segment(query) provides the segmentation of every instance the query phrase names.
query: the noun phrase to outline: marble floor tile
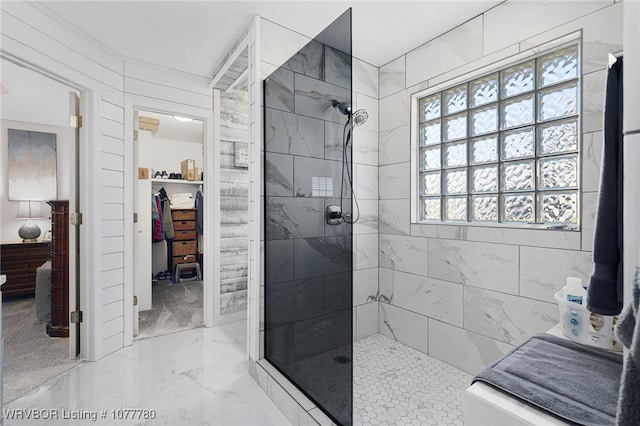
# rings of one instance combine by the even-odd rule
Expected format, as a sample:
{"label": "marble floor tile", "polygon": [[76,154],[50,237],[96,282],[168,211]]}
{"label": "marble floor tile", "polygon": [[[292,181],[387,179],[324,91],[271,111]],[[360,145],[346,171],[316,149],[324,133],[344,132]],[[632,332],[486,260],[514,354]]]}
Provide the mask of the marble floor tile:
{"label": "marble floor tile", "polygon": [[[245,321],[213,328],[199,328],[137,342],[96,362],[87,362],[42,386],[30,394],[13,401],[5,406],[5,425],[115,425],[182,425],[199,424],[222,425],[286,425],[290,423],[248,374],[246,356],[246,325]],[[25,420],[9,419],[7,414],[20,412],[24,415],[38,413],[43,417],[44,409],[59,416]],[[132,419],[134,412],[125,409],[143,409],[149,411],[138,414]],[[155,419],[143,418],[150,415],[152,409]],[[98,415],[94,422],[91,415]],[[129,419],[124,419],[128,412]]]}
{"label": "marble floor tile", "polygon": [[353,407],[353,425],[463,425],[463,391],[471,384],[472,376],[443,362],[379,334],[355,342],[353,349],[354,364]]}

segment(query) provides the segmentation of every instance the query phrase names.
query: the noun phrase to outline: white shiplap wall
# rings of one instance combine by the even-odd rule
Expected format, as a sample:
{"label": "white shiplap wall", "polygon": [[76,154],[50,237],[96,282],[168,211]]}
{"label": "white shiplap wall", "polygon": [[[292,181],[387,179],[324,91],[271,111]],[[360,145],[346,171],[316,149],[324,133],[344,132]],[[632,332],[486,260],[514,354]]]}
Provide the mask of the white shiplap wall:
{"label": "white shiplap wall", "polygon": [[81,105],[85,121],[81,133],[80,172],[81,190],[80,205],[85,217],[81,230],[81,306],[84,312],[84,322],[82,327],[83,357],[89,360],[99,359],[131,342],[132,300],[131,284],[132,276],[132,223],[124,218],[132,217],[132,186],[124,184],[132,177],[132,162],[129,142],[132,136],[124,134],[127,120],[133,114],[126,105],[125,96],[140,104],[159,105],[169,111],[186,111],[195,116],[206,117],[211,115],[212,97],[206,80],[127,60],[90,37],[67,25],[58,17],[37,3],[20,2],[2,2],[1,21],[1,50],[4,57],[38,70],[81,90]]}

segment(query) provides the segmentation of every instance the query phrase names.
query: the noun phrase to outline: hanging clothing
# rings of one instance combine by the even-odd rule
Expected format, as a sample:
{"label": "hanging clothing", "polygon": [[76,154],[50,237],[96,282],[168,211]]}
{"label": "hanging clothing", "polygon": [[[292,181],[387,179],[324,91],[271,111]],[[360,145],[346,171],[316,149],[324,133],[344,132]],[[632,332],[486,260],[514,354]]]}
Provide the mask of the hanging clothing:
{"label": "hanging clothing", "polygon": [[623,191],[622,147],[623,133],[622,121],[623,117],[623,62],[621,56],[608,70],[604,114],[604,142],[599,194],[595,220],[593,256],[594,267],[588,284],[587,310],[604,315],[617,315],[621,311],[623,304],[623,276],[622,271],[623,229],[622,225],[623,203],[622,197]]}
{"label": "hanging clothing", "polygon": [[169,241],[173,240],[175,235],[174,232],[173,223],[171,213],[170,200],[164,188],[161,188],[159,192],[160,194],[162,223],[164,231],[165,240]]}
{"label": "hanging clothing", "polygon": [[199,189],[196,194],[195,200],[196,214],[196,230],[199,234],[203,234],[203,211],[204,207],[203,196],[202,192]]}
{"label": "hanging clothing", "polygon": [[158,195],[152,192],[152,242],[159,242],[164,240],[164,235],[162,222],[161,215],[161,208],[160,199]]}

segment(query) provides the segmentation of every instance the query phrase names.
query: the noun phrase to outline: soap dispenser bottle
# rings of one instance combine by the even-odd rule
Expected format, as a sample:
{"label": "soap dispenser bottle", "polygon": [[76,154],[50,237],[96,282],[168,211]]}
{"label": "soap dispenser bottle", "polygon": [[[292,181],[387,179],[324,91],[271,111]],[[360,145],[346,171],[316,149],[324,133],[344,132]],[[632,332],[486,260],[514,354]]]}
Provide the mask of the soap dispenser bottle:
{"label": "soap dispenser bottle", "polygon": [[586,291],[582,286],[582,282],[580,278],[574,277],[567,277],[566,284],[564,288],[564,299],[570,303],[566,303],[565,328],[571,335],[573,338],[582,339],[583,337],[583,324],[588,320],[584,316],[585,312],[587,312],[585,308],[587,295]]}
{"label": "soap dispenser bottle", "polygon": [[566,301],[579,304],[586,305],[586,298],[587,294],[585,289],[583,288],[581,279],[576,277],[567,277],[566,281],[565,292]]}

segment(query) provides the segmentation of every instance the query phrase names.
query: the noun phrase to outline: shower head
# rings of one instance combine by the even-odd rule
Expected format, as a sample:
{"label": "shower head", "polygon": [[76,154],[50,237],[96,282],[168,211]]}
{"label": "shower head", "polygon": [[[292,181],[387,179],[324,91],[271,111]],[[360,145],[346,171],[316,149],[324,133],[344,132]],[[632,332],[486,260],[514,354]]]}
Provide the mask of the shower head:
{"label": "shower head", "polygon": [[362,125],[368,120],[369,116],[368,112],[364,109],[362,109],[355,111],[352,115],[354,127],[358,127]]}
{"label": "shower head", "polygon": [[350,117],[351,115],[351,105],[346,102],[340,102],[336,100],[332,100],[332,105],[333,107],[338,109],[342,114],[347,116]]}

